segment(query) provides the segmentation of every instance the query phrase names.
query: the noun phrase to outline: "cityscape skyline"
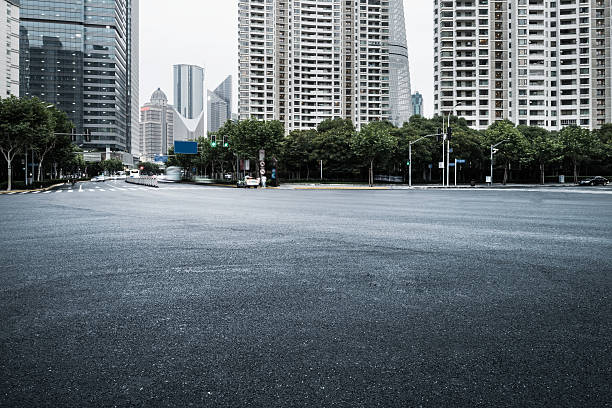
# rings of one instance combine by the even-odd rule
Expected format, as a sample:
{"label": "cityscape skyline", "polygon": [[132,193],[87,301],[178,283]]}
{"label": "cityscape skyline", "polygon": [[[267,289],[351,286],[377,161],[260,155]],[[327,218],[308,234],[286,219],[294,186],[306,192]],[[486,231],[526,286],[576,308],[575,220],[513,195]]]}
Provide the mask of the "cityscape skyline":
{"label": "cityscape skyline", "polygon": [[[141,106],[147,102],[150,95],[158,88],[172,90],[172,66],[178,64],[190,64],[202,66],[206,70],[205,89],[213,89],[229,75],[235,78],[233,92],[237,96],[238,86],[238,34],[236,28],[238,13],[238,1],[233,1],[208,7],[213,0],[206,0],[197,3],[206,13],[183,13],[180,7],[167,8],[166,3],[159,0],[147,1],[147,7],[141,7],[141,62],[142,66],[140,82]],[[424,95],[426,116],[433,114],[433,51],[433,1],[422,4],[417,4],[404,0],[405,20],[408,51],[411,70],[411,84],[412,92],[419,92]],[[176,37],[169,35],[167,30],[158,30],[159,26],[172,26],[172,32],[181,37],[181,47],[176,47]],[[234,98],[232,112],[237,112],[238,98]],[[428,42],[421,39],[425,33],[432,40]],[[190,4],[188,0],[179,0],[178,4]],[[171,91],[167,97],[173,98]],[[175,104],[173,99],[168,103]]]}

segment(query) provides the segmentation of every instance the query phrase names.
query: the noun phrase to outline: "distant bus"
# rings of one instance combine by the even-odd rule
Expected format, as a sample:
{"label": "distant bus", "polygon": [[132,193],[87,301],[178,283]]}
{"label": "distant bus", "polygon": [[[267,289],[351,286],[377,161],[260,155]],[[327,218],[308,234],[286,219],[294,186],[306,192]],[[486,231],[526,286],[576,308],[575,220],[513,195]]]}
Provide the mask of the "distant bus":
{"label": "distant bus", "polygon": [[127,176],[130,178],[140,178],[140,170],[138,169],[130,169]]}
{"label": "distant bus", "polygon": [[166,168],[166,179],[167,181],[176,182],[180,182],[182,173],[181,168],[173,166]]}

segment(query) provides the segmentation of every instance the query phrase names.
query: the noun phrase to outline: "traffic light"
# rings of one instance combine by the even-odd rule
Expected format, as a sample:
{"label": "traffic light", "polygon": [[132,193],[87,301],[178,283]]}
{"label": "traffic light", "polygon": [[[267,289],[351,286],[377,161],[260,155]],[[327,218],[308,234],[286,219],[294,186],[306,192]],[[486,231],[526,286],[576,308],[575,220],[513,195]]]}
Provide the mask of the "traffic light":
{"label": "traffic light", "polygon": [[410,166],[411,162],[409,161],[407,161],[406,165],[409,166]]}
{"label": "traffic light", "polygon": [[223,147],[225,148],[229,147],[229,142],[228,144],[227,137],[225,136],[223,136]]}
{"label": "traffic light", "polygon": [[216,139],[216,135],[211,135],[211,143],[212,147],[216,147],[217,145]]}
{"label": "traffic light", "polygon": [[437,129],[436,140],[438,142],[440,142],[442,135],[442,129],[440,128]]}
{"label": "traffic light", "polygon": [[451,140],[452,136],[452,129],[450,126],[447,130],[447,139],[450,140]]}

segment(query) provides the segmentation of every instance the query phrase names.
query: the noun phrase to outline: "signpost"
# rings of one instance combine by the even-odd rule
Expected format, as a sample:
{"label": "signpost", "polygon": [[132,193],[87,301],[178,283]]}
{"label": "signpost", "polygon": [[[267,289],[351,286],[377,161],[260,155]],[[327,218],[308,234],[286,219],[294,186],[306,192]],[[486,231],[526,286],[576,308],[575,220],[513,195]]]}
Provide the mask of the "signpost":
{"label": "signpost", "polygon": [[169,156],[165,155],[156,155],[154,159],[155,162],[159,162],[166,163],[168,162]]}
{"label": "signpost", "polygon": [[198,144],[197,142],[185,141],[175,141],[174,144],[174,153],[176,154],[197,155],[198,153]]}

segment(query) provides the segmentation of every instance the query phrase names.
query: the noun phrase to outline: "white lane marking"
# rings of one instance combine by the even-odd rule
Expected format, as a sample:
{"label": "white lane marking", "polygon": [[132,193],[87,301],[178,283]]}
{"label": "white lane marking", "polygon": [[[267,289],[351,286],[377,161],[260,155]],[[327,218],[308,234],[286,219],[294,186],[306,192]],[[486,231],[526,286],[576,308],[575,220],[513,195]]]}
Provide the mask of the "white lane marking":
{"label": "white lane marking", "polygon": [[74,191],[71,189],[66,191],[69,193],[72,193]]}
{"label": "white lane marking", "polygon": [[57,190],[57,193],[61,193],[64,191],[62,190]]}
{"label": "white lane marking", "polygon": [[99,189],[99,191],[103,192],[107,190],[101,189]]}
{"label": "white lane marking", "polygon": [[79,187],[79,192],[82,192],[83,191],[83,187],[82,183]]}
{"label": "white lane marking", "polygon": [[22,192],[20,193],[21,195],[25,194],[29,194],[31,192]]}
{"label": "white lane marking", "polygon": [[43,192],[43,194],[48,194],[52,192],[50,191],[47,191]]}
{"label": "white lane marking", "polygon": [[38,194],[41,192],[39,191],[33,191],[32,194]]}

